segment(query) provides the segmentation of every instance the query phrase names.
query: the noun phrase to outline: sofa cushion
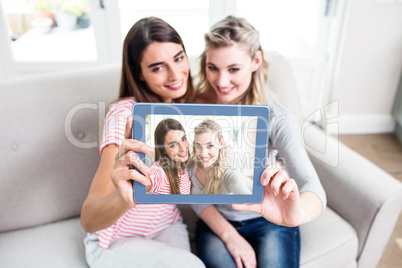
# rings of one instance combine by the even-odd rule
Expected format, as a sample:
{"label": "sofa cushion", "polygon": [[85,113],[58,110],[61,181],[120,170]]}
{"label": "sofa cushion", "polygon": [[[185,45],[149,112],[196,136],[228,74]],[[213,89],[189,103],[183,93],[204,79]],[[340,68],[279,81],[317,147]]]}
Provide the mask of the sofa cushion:
{"label": "sofa cushion", "polygon": [[79,217],[67,220],[58,222],[37,227],[4,233],[0,233],[0,262],[2,267],[38,267],[43,268],[66,267],[72,267],[76,268],[83,267],[88,267],[85,258],[85,252],[83,240],[86,235],[85,231],[81,227]]}
{"label": "sofa cushion", "polygon": [[[0,232],[32,227],[38,225],[78,216],[99,162],[99,152],[97,147],[99,127],[98,122],[104,118],[104,109],[113,99],[117,99],[120,69],[119,65],[110,66],[65,73],[23,78],[15,81],[11,80],[0,83],[0,99],[5,100],[0,107],[2,129],[0,133],[1,146],[0,155]],[[96,147],[88,148],[79,145],[92,145]]]}
{"label": "sofa cushion", "polygon": [[[353,227],[331,209],[327,207],[320,217],[313,221],[303,225],[300,227],[301,237],[301,267],[305,268],[322,267],[330,268],[345,267],[356,267],[356,259],[358,248],[358,241],[356,233]],[[349,260],[353,260],[352,264]]]}
{"label": "sofa cushion", "polygon": [[303,115],[296,85],[293,75],[292,67],[289,63],[286,58],[279,54],[275,52],[269,51],[265,51],[265,57],[267,60],[269,65],[268,74],[268,98],[274,98],[291,112],[297,119],[301,124],[303,121]]}

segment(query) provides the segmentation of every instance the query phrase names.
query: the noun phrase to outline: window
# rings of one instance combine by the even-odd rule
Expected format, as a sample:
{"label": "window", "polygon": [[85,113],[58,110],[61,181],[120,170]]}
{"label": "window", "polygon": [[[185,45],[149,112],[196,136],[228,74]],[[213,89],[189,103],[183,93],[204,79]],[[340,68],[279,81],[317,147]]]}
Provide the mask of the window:
{"label": "window", "polygon": [[[187,53],[190,57],[199,56],[204,48],[203,34],[216,22],[231,14],[245,18],[259,30],[263,49],[277,52],[285,56],[292,66],[305,115],[311,114],[325,99],[332,80],[333,68],[338,46],[346,0],[331,1],[325,0],[209,0],[198,1],[178,0],[116,0],[0,0],[0,58],[0,79],[11,77],[10,73],[21,75],[50,72],[117,62],[121,62],[122,41],[133,24],[141,18],[148,16],[160,17],[173,26],[180,34],[185,44]],[[58,15],[62,9],[63,4],[77,9],[75,24],[71,27],[62,27]],[[46,20],[38,20],[36,16],[39,11],[50,11],[55,16],[53,28],[46,28]],[[85,19],[79,23],[77,18]]]}
{"label": "window", "polygon": [[204,48],[203,33],[209,30],[209,1],[168,0],[170,1],[162,0],[147,1],[137,0],[119,0],[120,20],[121,25],[122,37],[124,39],[127,33],[135,22],[144,17],[153,16],[158,17],[166,21],[176,29],[182,38],[188,55],[200,55]]}
{"label": "window", "polygon": [[279,1],[273,0],[267,0],[263,1],[255,0],[237,0],[237,15],[246,18],[260,33],[260,39],[264,50],[276,51],[288,58],[315,58],[315,53],[316,45],[322,6],[322,1],[312,0],[283,0]]}
{"label": "window", "polygon": [[29,1],[23,0],[1,0],[4,14],[8,28],[9,36],[14,59],[18,62],[52,62],[97,61],[97,51],[94,30],[91,24],[91,14],[89,2],[84,0],[33,0]]}

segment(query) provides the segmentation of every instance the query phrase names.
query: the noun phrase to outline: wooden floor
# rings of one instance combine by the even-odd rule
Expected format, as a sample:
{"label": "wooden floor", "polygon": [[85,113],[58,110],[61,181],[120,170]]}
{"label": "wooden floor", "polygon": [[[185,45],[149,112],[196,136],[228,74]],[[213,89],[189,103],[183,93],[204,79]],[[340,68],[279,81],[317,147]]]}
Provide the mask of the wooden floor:
{"label": "wooden floor", "polygon": [[[359,153],[384,170],[397,179],[402,182],[402,145],[393,134],[372,134],[368,135],[340,135],[339,137],[340,141]],[[394,230],[377,268],[402,268],[402,211],[401,213]]]}

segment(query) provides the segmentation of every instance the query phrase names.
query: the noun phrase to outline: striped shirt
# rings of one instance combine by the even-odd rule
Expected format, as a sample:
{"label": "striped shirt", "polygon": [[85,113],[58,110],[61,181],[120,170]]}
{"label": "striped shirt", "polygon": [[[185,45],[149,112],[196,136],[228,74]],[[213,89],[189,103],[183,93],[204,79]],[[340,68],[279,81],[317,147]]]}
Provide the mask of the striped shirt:
{"label": "striped shirt", "polygon": [[[150,194],[170,194],[170,190],[169,183],[168,179],[159,161],[156,161],[148,170],[148,177],[150,178],[152,186],[148,192]],[[191,183],[189,178],[189,174],[186,168],[183,174],[178,173],[178,177],[180,192],[182,194],[190,194]]]}
{"label": "striped shirt", "polygon": [[[107,249],[113,240],[124,237],[137,236],[151,238],[155,236],[165,228],[174,223],[182,222],[182,217],[180,212],[176,205],[172,204],[139,204],[127,212],[111,226],[106,229],[96,232],[99,236],[99,243],[101,247]],[[105,118],[103,135],[100,147],[100,154],[106,146],[113,144],[117,146],[121,145],[124,139],[125,127],[127,118],[131,113],[132,106],[135,102],[133,98],[126,98],[117,102],[111,106]]]}

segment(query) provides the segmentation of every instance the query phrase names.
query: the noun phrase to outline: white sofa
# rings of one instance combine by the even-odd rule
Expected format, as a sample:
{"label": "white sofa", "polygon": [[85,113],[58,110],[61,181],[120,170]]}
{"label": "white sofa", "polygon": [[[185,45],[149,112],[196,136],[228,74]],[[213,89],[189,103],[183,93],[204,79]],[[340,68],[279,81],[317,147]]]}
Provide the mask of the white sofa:
{"label": "white sofa", "polygon": [[[4,81],[0,83],[0,123],[1,127],[0,138],[0,267],[86,267],[83,239],[85,235],[79,220],[80,211],[99,161],[98,141],[106,106],[117,98],[121,65],[111,65],[97,68]],[[328,207],[317,220],[301,226],[301,268],[320,267],[375,267],[379,260],[392,232],[401,208],[402,200],[402,186],[398,181],[358,154],[336,140],[328,136],[316,126],[308,126],[304,134],[306,145],[313,148],[320,147],[320,141],[335,145],[340,149],[325,153],[320,159],[310,156],[327,193]],[[302,122],[300,106],[290,66],[284,58],[274,52],[268,52],[267,57],[270,63],[270,86],[279,96],[281,100]],[[196,217],[188,205],[180,206],[183,211],[185,221],[188,225],[192,240]],[[328,164],[328,158],[336,158],[338,164],[335,168]]]}

